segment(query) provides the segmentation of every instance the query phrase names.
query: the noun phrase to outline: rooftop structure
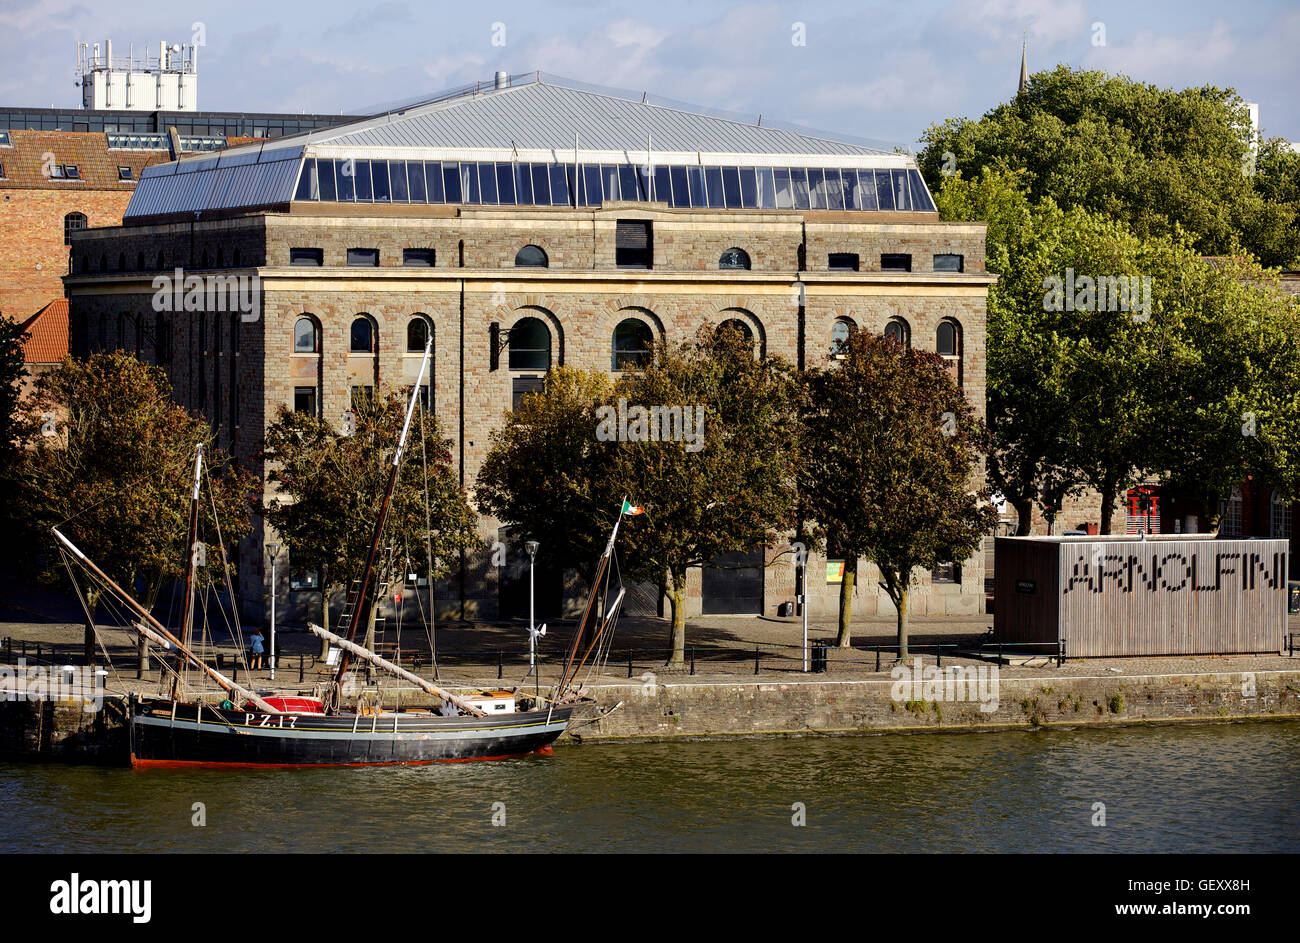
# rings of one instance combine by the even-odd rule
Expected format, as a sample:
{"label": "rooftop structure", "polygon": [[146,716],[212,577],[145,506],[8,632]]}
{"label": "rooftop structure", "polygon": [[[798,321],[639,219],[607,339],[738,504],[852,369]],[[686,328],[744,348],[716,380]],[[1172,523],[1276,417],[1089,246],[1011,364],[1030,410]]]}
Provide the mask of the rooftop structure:
{"label": "rooftop structure", "polygon": [[78,82],[82,90],[82,107],[87,110],[116,108],[137,111],[167,110],[188,112],[197,111],[197,46],[159,43],[155,59],[146,46],[138,58],[132,45],[128,47],[128,56],[114,56],[112,41],[106,40],[102,54],[100,44],[80,43],[78,49]]}
{"label": "rooftop structure", "polygon": [[229,149],[216,156],[181,160],[151,168],[143,177],[124,219],[126,225],[216,213],[226,215],[285,208],[290,202],[593,206],[615,201],[657,203],[686,208],[819,210],[935,213],[934,204],[911,156],[780,128],[712,116],[557,83],[536,73],[513,77],[499,72],[495,81],[381,115],[257,145]]}

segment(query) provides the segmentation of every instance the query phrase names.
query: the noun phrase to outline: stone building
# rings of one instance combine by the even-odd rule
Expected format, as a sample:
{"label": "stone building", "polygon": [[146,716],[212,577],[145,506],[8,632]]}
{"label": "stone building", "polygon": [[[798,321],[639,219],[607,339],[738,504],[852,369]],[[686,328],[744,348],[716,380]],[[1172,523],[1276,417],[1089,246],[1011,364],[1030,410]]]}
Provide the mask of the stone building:
{"label": "stone building", "polygon": [[[410,385],[429,330],[436,341],[430,394],[465,487],[471,487],[496,429],[518,396],[539,388],[552,364],[613,371],[645,338],[687,339],[702,325],[738,320],[753,337],[760,356],[780,355],[801,367],[826,362],[837,337],[850,330],[891,331],[910,344],[942,353],[980,414],[985,400],[985,232],[982,224],[941,223],[912,157],[537,80],[519,82],[501,73],[492,86],[322,131],[151,167],[143,175],[121,225],[75,233],[72,273],[67,279],[73,352],[124,347],[167,367],[177,401],[208,416],[222,444],[255,471],[265,429],[283,404],[341,421],[356,388]],[[755,568],[694,573],[689,612],[772,612],[795,593],[790,556],[771,546],[749,558]],[[156,311],[154,278],[184,276],[260,279],[252,311]],[[489,567],[485,552],[439,586],[440,605],[451,615],[490,618],[506,613],[508,573]],[[926,576],[914,606],[918,612],[983,612],[984,568],[979,556]],[[240,553],[241,594],[254,617],[265,599],[268,535],[259,521]],[[310,576],[294,569],[290,552],[279,564],[281,612],[315,607]],[[839,597],[834,561],[812,560],[810,602],[813,615],[833,614]],[[857,614],[891,611],[865,566]],[[484,541],[498,536],[497,521],[483,520]]]}

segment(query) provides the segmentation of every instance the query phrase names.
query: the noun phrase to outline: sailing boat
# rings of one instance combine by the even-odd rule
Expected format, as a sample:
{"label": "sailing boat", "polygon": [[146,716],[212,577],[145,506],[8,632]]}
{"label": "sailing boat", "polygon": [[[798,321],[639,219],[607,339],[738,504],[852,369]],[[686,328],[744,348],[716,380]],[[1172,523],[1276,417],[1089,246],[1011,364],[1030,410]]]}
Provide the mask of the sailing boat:
{"label": "sailing boat", "polygon": [[[623,594],[621,584],[611,598],[614,545],[622,512],[617,518],[597,570],[590,597],[567,653],[561,677],[550,697],[502,691],[485,691],[459,696],[375,654],[355,641],[356,627],[365,621],[376,559],[418,395],[431,353],[430,339],[411,396],[358,590],[341,620],[349,627],[345,638],[312,624],[311,630],[340,649],[337,672],[322,698],[264,695],[244,688],[196,655],[190,646],[194,560],[202,453],[197,450],[189,532],[190,554],[181,639],[177,637],[88,558],[57,527],[52,531],[71,572],[74,565],[98,581],[137,617],[133,627],[147,640],[175,650],[181,663],[198,669],[226,694],[221,704],[213,706],[201,697],[186,697],[177,681],[169,697],[133,696],[130,713],[130,760],[133,767],[210,767],[243,768],[396,765],[511,758],[546,750],[564,732],[576,711],[593,703],[575,683],[580,669],[604,663]],[[383,710],[374,698],[345,708],[351,658],[357,658],[421,689],[441,702],[438,710],[410,708]]]}

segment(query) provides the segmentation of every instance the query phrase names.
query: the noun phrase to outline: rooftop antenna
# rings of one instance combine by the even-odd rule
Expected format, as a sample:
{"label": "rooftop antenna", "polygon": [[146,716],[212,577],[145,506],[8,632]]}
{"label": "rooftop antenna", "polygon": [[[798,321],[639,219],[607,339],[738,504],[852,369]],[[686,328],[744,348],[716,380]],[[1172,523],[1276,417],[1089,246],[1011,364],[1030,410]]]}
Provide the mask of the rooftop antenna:
{"label": "rooftop antenna", "polygon": [[646,105],[647,101],[648,91],[643,91],[643,97],[641,103]]}

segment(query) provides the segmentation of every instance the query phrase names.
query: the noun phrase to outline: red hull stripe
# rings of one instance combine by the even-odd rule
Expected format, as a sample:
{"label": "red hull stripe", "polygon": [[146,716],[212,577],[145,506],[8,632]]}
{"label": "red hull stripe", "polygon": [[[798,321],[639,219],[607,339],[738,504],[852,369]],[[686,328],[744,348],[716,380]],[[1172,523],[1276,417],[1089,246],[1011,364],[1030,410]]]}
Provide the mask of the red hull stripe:
{"label": "red hull stripe", "polygon": [[420,761],[400,761],[361,763],[259,763],[204,761],[184,761],[131,758],[132,768],[245,769],[293,769],[384,766],[403,765],[431,765],[437,763],[456,763],[503,760],[518,758],[534,754],[553,755],[553,748],[548,745],[535,750],[521,753],[484,757],[467,757]]}

